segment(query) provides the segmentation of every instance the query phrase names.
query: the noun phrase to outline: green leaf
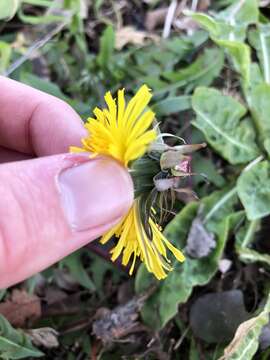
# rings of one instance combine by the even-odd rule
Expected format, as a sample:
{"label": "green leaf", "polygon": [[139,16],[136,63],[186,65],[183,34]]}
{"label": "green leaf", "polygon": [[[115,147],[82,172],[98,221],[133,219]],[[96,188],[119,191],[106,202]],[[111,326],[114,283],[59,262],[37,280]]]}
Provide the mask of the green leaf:
{"label": "green leaf", "polygon": [[247,118],[241,119],[247,112],[246,108],[236,100],[230,96],[224,95],[217,90],[209,88],[203,88],[201,87],[196,89],[192,99],[192,106],[198,117],[191,123],[203,132],[210,145],[226,159],[232,164],[237,164],[246,163],[254,159],[259,153],[255,140],[255,135],[254,130],[250,122]]}
{"label": "green leaf", "polygon": [[[224,186],[225,184],[225,180],[221,175],[216,168],[214,163],[213,160],[202,156],[198,153],[194,153],[192,156],[192,168],[195,173],[202,174],[206,175],[208,181],[212,182],[215,185],[220,188]],[[194,176],[193,180],[195,185],[204,180],[201,176]]]}
{"label": "green leaf", "polygon": [[50,81],[41,78],[33,74],[26,72],[21,72],[20,75],[20,81],[39,90],[59,98],[65,101],[67,101],[68,97],[62,92],[58,85],[53,83]]}
{"label": "green leaf", "polygon": [[97,57],[97,61],[100,66],[104,69],[108,68],[108,66],[111,60],[111,56],[113,55],[115,43],[115,34],[114,30],[112,26],[108,26],[104,31],[101,37],[100,42],[100,46],[99,53]]}
{"label": "green leaf", "polygon": [[239,257],[242,262],[247,263],[259,262],[266,265],[270,266],[270,255],[266,254],[262,254],[257,251],[253,249],[248,247],[253,241],[255,237],[256,232],[260,229],[260,220],[254,220],[249,222],[248,222],[237,231],[236,235],[236,239],[235,248],[237,253]]}
{"label": "green leaf", "polygon": [[235,68],[241,75],[246,83],[249,84],[250,78],[250,66],[251,60],[250,53],[250,49],[248,45],[244,43],[244,38],[245,40],[247,26],[258,22],[259,12],[257,0],[247,0],[237,2],[222,12],[218,13],[212,17],[209,16],[202,13],[195,13],[189,12],[190,16],[208,31],[213,41],[226,50],[233,62]]}
{"label": "green leaf", "polygon": [[48,24],[56,22],[60,22],[65,20],[67,19],[63,16],[57,15],[50,15],[38,16],[26,15],[23,11],[21,7],[19,10],[18,8],[18,16],[21,21],[28,24],[37,25],[44,24]]}
{"label": "green leaf", "polygon": [[258,85],[253,87],[252,87],[247,96],[248,98],[249,106],[251,110],[255,124],[257,130],[259,135],[259,140],[261,144],[265,149],[270,156],[270,124],[269,120],[270,116],[270,84],[262,83]]}
{"label": "green leaf", "polygon": [[83,266],[81,257],[82,253],[81,249],[64,258],[60,263],[64,265],[68,268],[71,275],[79,284],[88,289],[94,292],[96,289],[95,285],[89,276],[87,272]]}
{"label": "green leaf", "polygon": [[244,26],[246,27],[251,24],[254,24],[258,22],[259,14],[259,5],[257,0],[246,0],[242,1],[238,1],[233,4],[223,11],[216,14],[218,19],[222,19],[226,22],[232,25]]}
{"label": "green leaf", "polygon": [[237,181],[237,191],[240,199],[246,211],[248,219],[251,221],[254,220],[259,219],[270,214],[270,164],[267,160],[254,165],[248,170],[242,172]]}
{"label": "green leaf", "polygon": [[20,0],[1,0],[0,3],[0,20],[4,19],[8,21],[14,17],[20,5]]}
{"label": "green leaf", "polygon": [[233,339],[230,344],[226,347],[224,351],[224,355],[218,360],[252,360],[258,348],[259,344],[259,337],[261,333],[263,327],[269,322],[270,302],[270,295],[269,295],[265,306],[263,310],[259,315],[248,320],[242,323],[238,328]]}
{"label": "green leaf", "polygon": [[193,20],[197,22],[206,30],[211,34],[209,35],[216,37],[220,35],[220,30],[221,32],[220,25],[213,17],[212,17],[204,13],[197,12],[193,12],[188,10],[185,10],[184,13],[187,17],[188,16],[192,17]]}
{"label": "green leaf", "polygon": [[4,317],[0,314],[0,355],[1,359],[20,359],[32,357],[40,357],[44,355],[43,353],[33,347],[29,338],[23,332],[19,330],[15,330]]}
{"label": "green leaf", "polygon": [[[18,10],[18,16],[22,22],[35,25],[44,24],[48,24],[65,20],[67,19],[63,16],[59,15],[48,14],[44,14],[40,16],[34,16],[25,14],[23,10],[23,6],[21,6]],[[49,9],[54,8],[55,8],[56,1],[46,0],[22,0],[21,3],[29,4],[30,5],[44,7]]]}
{"label": "green leaf", "polygon": [[213,81],[220,73],[223,67],[224,63],[224,55],[223,51],[217,48],[213,48],[209,49],[206,49],[203,54],[198,57],[193,63],[185,68],[178,71],[166,72],[163,73],[163,77],[169,80],[172,83],[170,85],[166,85],[155,93],[157,94],[169,91],[183,86],[190,85],[189,90],[191,91],[194,87],[199,86],[206,86],[210,85]]}
{"label": "green leaf", "polygon": [[270,85],[270,24],[259,24],[257,28],[258,29],[253,29],[249,31],[248,36],[249,34],[249,40],[252,46],[256,49],[264,77],[266,83]]}
{"label": "green leaf", "polygon": [[237,247],[236,250],[239,256],[240,260],[246,263],[250,263],[257,262],[270,266],[270,255],[266,254],[262,254],[255,250],[248,248]]}
{"label": "green leaf", "polygon": [[152,107],[152,110],[157,114],[155,115],[162,116],[167,115],[190,109],[191,107],[191,96],[187,96],[183,95],[184,96],[170,97],[155,103]]}
{"label": "green leaf", "polygon": [[89,112],[89,105],[87,105],[81,102],[74,99],[72,99],[63,93],[63,92],[57,84],[52,82],[48,80],[43,79],[33,74],[26,72],[22,71],[20,74],[20,81],[24,83],[37,89],[47,93],[65,101],[70,105],[80,114],[86,116]]}
{"label": "green leaf", "polygon": [[250,80],[250,68],[251,62],[250,47],[244,43],[238,41],[222,40],[215,40],[216,43],[220,46],[227,50],[228,54],[232,57],[233,64],[237,72],[239,72],[243,79],[246,84],[249,84]]}
{"label": "green leaf", "polygon": [[[158,286],[157,290],[147,301],[142,310],[142,317],[147,324],[157,330],[163,327],[177,312],[178,305],[187,301],[192,292],[194,286],[207,284],[217,270],[218,266],[218,262],[222,255],[223,251],[231,226],[239,221],[239,217],[243,216],[242,212],[238,213],[232,214],[234,203],[238,200],[234,193],[232,196],[227,196],[227,190],[216,192],[210,196],[202,199],[202,217],[206,216],[215,207],[216,209],[208,219],[206,223],[206,228],[215,234],[217,243],[216,248],[206,257],[199,259],[192,259],[187,257],[185,262],[181,264],[176,261],[174,263],[174,269],[164,281],[157,282],[149,272],[141,265],[136,277],[136,291],[141,292],[145,290],[154,283]],[[199,203],[190,203],[168,224],[165,230],[166,237],[179,248],[183,248],[192,222],[196,215],[199,207]]]}
{"label": "green leaf", "polygon": [[257,23],[259,16],[259,11],[258,4],[257,0],[245,0],[236,2],[223,11],[215,14],[212,17],[203,13],[191,12],[189,11],[185,13],[190,16],[204,28],[208,31],[211,37],[214,41],[219,40],[241,41],[243,42],[245,38],[248,25]]}
{"label": "green leaf", "polygon": [[0,74],[4,73],[4,72],[7,68],[9,65],[11,57],[12,51],[11,45],[3,41],[0,41]]}

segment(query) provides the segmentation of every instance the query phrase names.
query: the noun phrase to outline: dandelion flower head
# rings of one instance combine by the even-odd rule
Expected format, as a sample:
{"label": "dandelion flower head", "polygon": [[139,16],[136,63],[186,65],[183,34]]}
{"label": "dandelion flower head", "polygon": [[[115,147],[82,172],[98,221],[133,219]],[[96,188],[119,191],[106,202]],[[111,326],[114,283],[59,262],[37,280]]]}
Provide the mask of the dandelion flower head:
{"label": "dandelion flower head", "polygon": [[[161,181],[165,180],[174,186],[178,176],[183,176],[182,170],[177,172],[177,161],[174,165],[174,175],[168,170],[162,171],[153,159],[147,156],[150,148],[158,139],[157,129],[152,126],[156,114],[147,107],[152,95],[148,87],[144,84],[126,105],[124,89],[118,91],[117,99],[113,98],[110,92],[105,94],[106,109],[95,108],[93,112],[95,117],[90,117],[85,125],[89,135],[82,139],[82,147],[71,147],[71,152],[91,152],[90,156],[103,155],[114,158],[130,170],[132,175],[137,175],[136,168],[141,168],[150,175],[151,185],[148,190],[148,185],[141,181],[141,191],[137,192],[135,187],[135,199],[133,205],[127,214],[122,218],[120,222],[104,235],[101,239],[102,244],[108,243],[113,236],[118,239],[116,244],[111,251],[112,262],[121,256],[122,264],[126,266],[130,264],[130,275],[134,271],[136,260],[140,259],[145,265],[148,271],[154,274],[157,279],[164,279],[172,268],[168,254],[169,250],[179,262],[183,262],[185,258],[181,251],[171,244],[162,233],[162,229],[160,225],[160,211],[155,200],[160,196],[162,189],[153,187],[155,173],[151,174],[151,165],[161,176]],[[187,157],[183,156],[180,150],[183,160],[187,162]],[[159,153],[158,158],[159,162],[163,154]],[[162,161],[166,160],[166,156],[163,156]],[[138,166],[141,159],[142,167]],[[173,153],[178,154],[172,149]]]}

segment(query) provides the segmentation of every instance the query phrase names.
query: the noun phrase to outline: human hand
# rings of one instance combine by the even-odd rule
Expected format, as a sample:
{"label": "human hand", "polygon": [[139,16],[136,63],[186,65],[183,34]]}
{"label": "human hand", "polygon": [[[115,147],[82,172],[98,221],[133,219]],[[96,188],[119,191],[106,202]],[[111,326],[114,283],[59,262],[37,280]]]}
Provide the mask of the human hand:
{"label": "human hand", "polygon": [[119,221],[131,205],[133,198],[133,189],[131,180],[126,170],[113,160],[100,157],[90,160],[88,154],[67,154],[70,145],[80,145],[80,140],[85,134],[82,121],[69,105],[54,97],[12,80],[0,76],[0,236],[0,288],[4,288],[22,280],[40,271],[79,248],[98,237]]}

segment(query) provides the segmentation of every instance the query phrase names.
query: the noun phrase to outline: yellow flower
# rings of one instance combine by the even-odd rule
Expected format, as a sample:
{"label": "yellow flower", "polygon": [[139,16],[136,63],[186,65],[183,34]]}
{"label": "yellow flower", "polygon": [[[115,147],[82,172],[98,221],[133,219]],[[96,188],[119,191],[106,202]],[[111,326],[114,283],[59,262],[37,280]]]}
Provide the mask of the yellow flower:
{"label": "yellow flower", "polygon": [[151,94],[146,85],[143,85],[136,94],[125,107],[124,89],[118,91],[118,102],[117,106],[110,92],[106,92],[105,99],[108,109],[101,110],[96,107],[93,112],[97,119],[89,118],[85,126],[89,133],[89,137],[82,139],[83,149],[75,147],[71,147],[72,152],[90,151],[94,154],[101,154],[113,157],[128,167],[129,162],[142,156],[145,152],[149,144],[155,140],[156,136],[155,130],[148,130],[152,123],[154,118],[154,114],[150,109],[141,114],[150,100]]}
{"label": "yellow flower", "polygon": [[[122,163],[125,167],[129,166],[131,162],[143,156],[152,142],[156,139],[157,135],[156,131],[151,128],[155,114],[150,110],[145,109],[151,98],[151,93],[147,86],[144,84],[126,106],[124,96],[124,90],[119,90],[118,93],[117,105],[110,92],[106,92],[105,99],[108,109],[101,110],[96,107],[93,112],[96,118],[89,118],[85,126],[89,133],[87,138],[82,139],[83,148],[75,147],[71,147],[71,152],[80,152],[85,151],[90,152],[94,155],[100,154],[112,157]],[[184,261],[184,255],[167,240],[163,235],[160,227],[155,219],[155,208],[151,208],[149,218],[142,222],[142,217],[146,214],[141,214],[140,207],[141,197],[135,199],[132,207],[124,218],[114,227],[102,237],[101,243],[104,244],[110,240],[114,234],[119,239],[117,245],[111,250],[113,262],[122,254],[122,263],[126,266],[133,255],[132,263],[129,273],[132,274],[135,266],[136,259],[139,258],[144,262],[149,272],[153,273],[158,279],[162,279],[167,276],[167,272],[172,270],[167,254],[168,248],[180,262]]]}

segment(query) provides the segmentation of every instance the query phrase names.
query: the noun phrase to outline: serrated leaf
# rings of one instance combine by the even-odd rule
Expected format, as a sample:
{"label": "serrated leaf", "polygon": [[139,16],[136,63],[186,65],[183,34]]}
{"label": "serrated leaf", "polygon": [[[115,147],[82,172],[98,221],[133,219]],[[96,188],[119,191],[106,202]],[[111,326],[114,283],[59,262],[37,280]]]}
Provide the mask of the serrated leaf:
{"label": "serrated leaf", "polygon": [[248,119],[242,119],[247,111],[245,107],[236,100],[230,96],[224,95],[217,90],[209,88],[200,88],[196,89],[192,99],[192,105],[198,117],[191,123],[203,132],[208,143],[227,160],[232,164],[237,164],[246,163],[252,160],[258,155],[259,151],[255,142],[255,133],[253,127]]}
{"label": "serrated leaf", "polygon": [[237,191],[240,199],[246,211],[247,216],[250,221],[254,220],[259,219],[270,214],[270,165],[268,161],[264,161],[254,165],[252,168],[246,171],[242,172],[237,181]]}
{"label": "serrated leaf", "polygon": [[253,29],[249,31],[248,36],[249,34],[249,40],[252,46],[256,49],[264,77],[266,83],[270,84],[270,25],[268,24],[258,24],[257,29]]}
{"label": "serrated leaf", "polygon": [[270,295],[269,295],[265,306],[263,310],[259,315],[248,320],[244,322],[239,326],[231,343],[224,349],[224,355],[218,360],[252,360],[258,348],[259,344],[259,337],[261,333],[263,327],[267,324],[269,320],[270,304]]}
{"label": "serrated leaf", "polygon": [[270,96],[270,84],[262,83],[253,87],[248,94],[248,101],[259,136],[259,140],[261,144],[265,149],[270,156],[270,124],[269,120],[270,116],[270,104],[269,100]]}
{"label": "serrated leaf", "polygon": [[23,332],[19,330],[15,330],[4,317],[0,314],[0,355],[1,359],[20,359],[32,357],[40,357],[44,355],[43,353],[33,347],[30,340]]}
{"label": "serrated leaf", "polygon": [[[187,257],[185,262],[181,264],[174,262],[174,269],[164,281],[156,282],[152,275],[147,272],[143,266],[140,267],[136,277],[136,291],[141,292],[147,289],[151,284],[156,283],[158,287],[157,291],[146,302],[142,310],[142,317],[147,324],[157,330],[163,327],[177,312],[178,305],[187,301],[192,292],[193,287],[206,284],[212,277],[218,269],[218,262],[222,254],[229,232],[230,227],[234,224],[239,221],[239,217],[244,215],[241,213],[232,213],[234,203],[238,200],[234,193],[226,191],[216,192],[202,200],[203,211],[202,216],[212,213],[208,218],[206,225],[207,230],[213,232],[216,236],[217,243],[215,248],[207,257],[199,259],[192,259]],[[170,241],[180,248],[184,247],[191,224],[197,213],[199,205],[198,203],[190,203],[168,224],[165,230],[165,234]],[[214,207],[216,210],[212,211]]]}

